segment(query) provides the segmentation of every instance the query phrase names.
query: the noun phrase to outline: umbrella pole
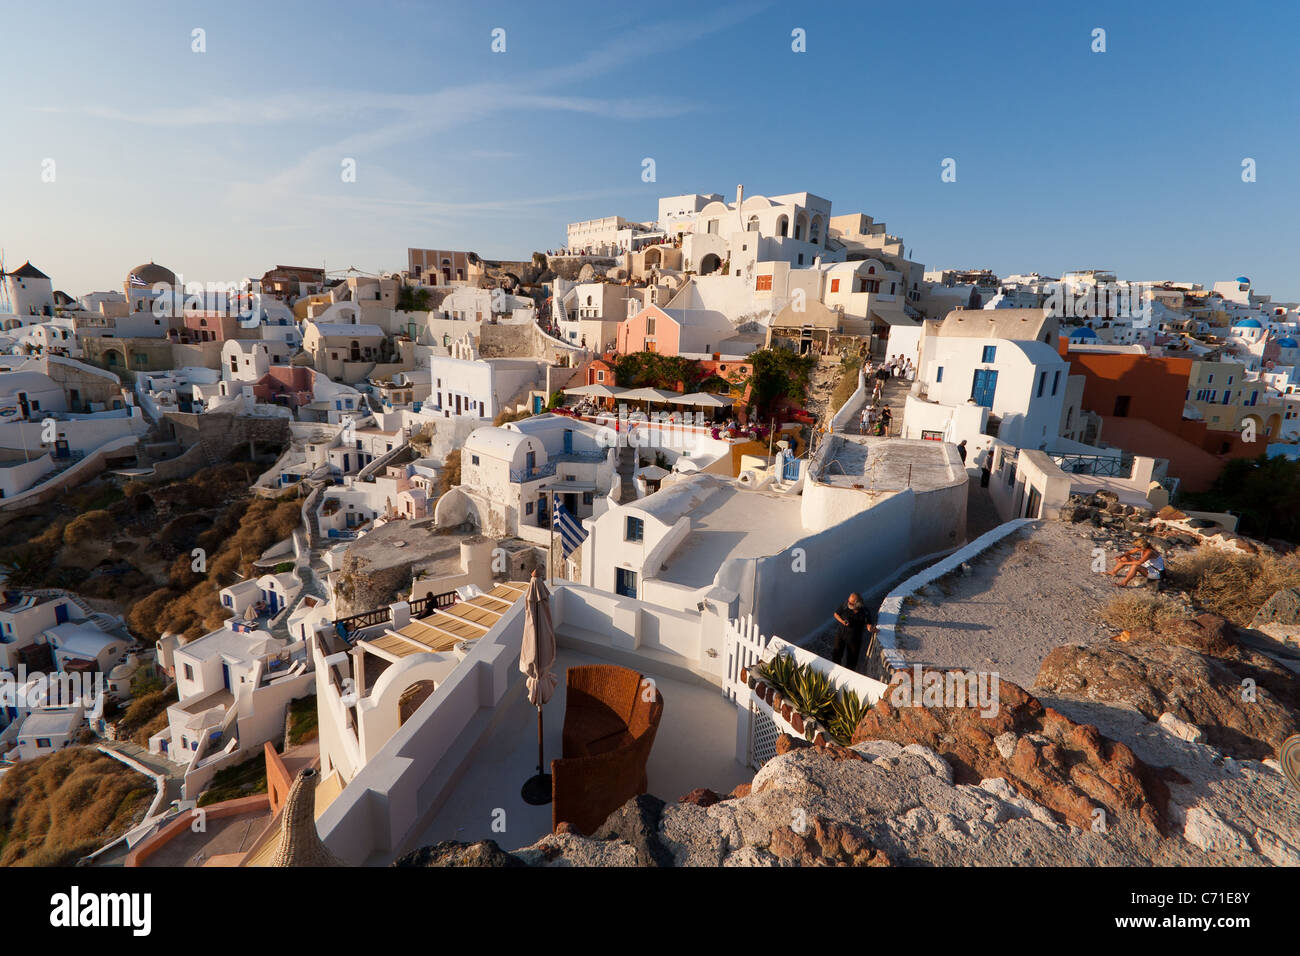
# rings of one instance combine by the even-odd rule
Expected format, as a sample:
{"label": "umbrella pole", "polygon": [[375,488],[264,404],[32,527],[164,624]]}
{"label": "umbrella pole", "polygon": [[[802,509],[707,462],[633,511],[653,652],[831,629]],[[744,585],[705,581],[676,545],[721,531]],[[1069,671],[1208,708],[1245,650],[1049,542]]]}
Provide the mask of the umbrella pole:
{"label": "umbrella pole", "polygon": [[538,743],[538,763],[537,774],[527,780],[521,790],[521,796],[526,803],[533,806],[541,806],[552,802],[552,780],[550,774],[544,773],[543,746],[543,713],[542,708],[539,704],[537,711]]}

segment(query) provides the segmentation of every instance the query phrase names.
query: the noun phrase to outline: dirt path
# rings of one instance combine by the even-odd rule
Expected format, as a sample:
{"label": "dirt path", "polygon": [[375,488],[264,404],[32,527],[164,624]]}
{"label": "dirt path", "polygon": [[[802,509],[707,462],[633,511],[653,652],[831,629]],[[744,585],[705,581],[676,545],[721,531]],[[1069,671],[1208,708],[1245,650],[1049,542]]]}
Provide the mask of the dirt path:
{"label": "dirt path", "polygon": [[1111,633],[1101,620],[1100,610],[1118,592],[1108,576],[1092,572],[1093,547],[1105,547],[1107,567],[1113,566],[1116,550],[1104,534],[1051,521],[1013,534],[981,555],[966,573],[950,575],[922,589],[904,608],[904,617],[897,631],[900,651],[912,663],[1000,672],[1001,676],[1028,689],[1034,685],[1042,660],[1054,647],[1065,643],[1094,641]]}

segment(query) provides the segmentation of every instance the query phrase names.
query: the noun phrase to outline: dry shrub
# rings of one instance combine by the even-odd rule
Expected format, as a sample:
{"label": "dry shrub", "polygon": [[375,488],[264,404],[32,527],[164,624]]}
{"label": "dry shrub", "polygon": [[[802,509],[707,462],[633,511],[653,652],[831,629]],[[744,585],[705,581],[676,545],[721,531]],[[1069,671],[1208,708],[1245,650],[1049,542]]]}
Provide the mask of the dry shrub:
{"label": "dry shrub", "polygon": [[178,701],[177,691],[174,687],[169,690],[161,690],[148,693],[135,698],[127,708],[117,725],[118,737],[125,738],[133,737],[137,732],[153,723],[160,714],[165,715],[167,706]]}
{"label": "dry shrub", "polygon": [[439,498],[461,482],[461,450],[457,448],[452,450],[446,457],[443,468],[439,474],[436,489],[436,493]]}
{"label": "dry shrub", "polygon": [[65,526],[62,542],[72,547],[93,541],[103,541],[111,537],[116,529],[116,523],[111,515],[106,510],[94,510],[81,514]]}
{"label": "dry shrub", "polygon": [[169,624],[162,616],[164,609],[178,596],[178,592],[168,588],[160,588],[133,604],[128,614],[128,623],[131,633],[148,642],[156,642],[161,635],[162,627]]}
{"label": "dry shrub", "polygon": [[207,552],[206,572],[202,574],[190,570],[191,554],[181,554],[170,567],[169,578],[173,586],[155,591],[132,607],[129,620],[133,632],[155,641],[163,631],[171,631],[192,639],[221,626],[230,613],[220,605],[219,589],[253,573],[254,562],[271,546],[292,535],[301,520],[300,506],[296,500],[277,501],[256,499],[233,503],[211,528],[198,535],[198,546]]}
{"label": "dry shrub", "polygon": [[1247,626],[1265,601],[1280,589],[1300,586],[1300,557],[1294,554],[1285,556],[1273,554],[1234,554],[1209,545],[1202,545],[1194,551],[1174,557],[1167,562],[1166,578],[1176,587],[1187,592],[1200,608],[1219,615],[1237,625]]}
{"label": "dry shrub", "polygon": [[1185,616],[1185,608],[1170,596],[1156,592],[1126,590],[1108,602],[1101,614],[1108,625],[1119,630],[1136,631],[1154,629]]}
{"label": "dry shrub", "polygon": [[153,782],[118,761],[93,749],[71,748],[49,756],[19,763],[0,780],[0,866],[68,866],[125,832],[142,817],[154,795]]}
{"label": "dry shrub", "polygon": [[168,727],[170,721],[165,707],[150,720],[138,729],[131,738],[135,744],[148,749],[150,738]]}

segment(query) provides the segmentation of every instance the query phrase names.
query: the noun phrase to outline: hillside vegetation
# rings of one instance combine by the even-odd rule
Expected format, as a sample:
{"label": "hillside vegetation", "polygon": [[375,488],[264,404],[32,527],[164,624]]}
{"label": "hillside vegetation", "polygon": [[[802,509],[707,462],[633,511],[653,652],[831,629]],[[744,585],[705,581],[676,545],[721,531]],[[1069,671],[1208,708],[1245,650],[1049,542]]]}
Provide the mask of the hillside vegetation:
{"label": "hillside vegetation", "polygon": [[156,792],[152,781],[113,758],[91,748],[75,747],[38,759],[21,762],[0,778],[0,866],[67,866],[126,832],[143,818]]}
{"label": "hillside vegetation", "polygon": [[[185,479],[159,485],[101,480],[73,490],[57,501],[29,510],[0,529],[0,565],[12,585],[26,588],[61,587],[116,605],[114,610],[125,615],[134,635],[149,643],[166,631],[176,631],[192,639],[219,625],[226,616],[218,605],[218,589],[253,571],[253,564],[267,548],[291,535],[301,518],[297,499],[270,500],[249,496],[248,487],[260,470],[249,462],[231,462],[202,470]],[[194,549],[205,552],[199,570],[195,570]]]}

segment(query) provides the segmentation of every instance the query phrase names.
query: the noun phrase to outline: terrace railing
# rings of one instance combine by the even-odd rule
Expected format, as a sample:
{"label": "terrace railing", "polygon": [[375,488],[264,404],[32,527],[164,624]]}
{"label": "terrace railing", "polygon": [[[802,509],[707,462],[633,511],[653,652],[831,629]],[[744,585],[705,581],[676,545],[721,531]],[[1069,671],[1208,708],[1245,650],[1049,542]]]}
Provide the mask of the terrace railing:
{"label": "terrace railing", "polygon": [[[337,634],[349,639],[356,632],[372,627],[392,622],[391,608],[385,607],[367,611],[337,619],[333,623]],[[413,619],[426,616],[435,610],[451,606],[459,599],[456,591],[433,595],[410,602],[411,615]]]}
{"label": "terrace railing", "polygon": [[551,456],[551,462],[596,463],[603,463],[606,459],[608,453],[604,450],[593,450],[589,451],[571,451]]}
{"label": "terrace railing", "polygon": [[434,610],[443,609],[452,605],[458,600],[457,592],[453,591],[421,598],[410,602],[411,614],[412,618],[421,618],[431,614]]}
{"label": "terrace railing", "polygon": [[1132,476],[1134,456],[1127,454],[1117,457],[1075,454],[1051,455],[1053,460],[1064,472],[1072,474],[1083,474],[1106,477],[1128,478]]}
{"label": "terrace railing", "polygon": [[556,465],[553,460],[543,465],[532,468],[516,469],[510,469],[510,482],[520,484],[556,475]]}

